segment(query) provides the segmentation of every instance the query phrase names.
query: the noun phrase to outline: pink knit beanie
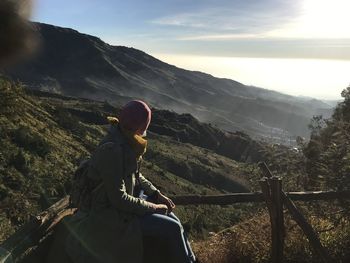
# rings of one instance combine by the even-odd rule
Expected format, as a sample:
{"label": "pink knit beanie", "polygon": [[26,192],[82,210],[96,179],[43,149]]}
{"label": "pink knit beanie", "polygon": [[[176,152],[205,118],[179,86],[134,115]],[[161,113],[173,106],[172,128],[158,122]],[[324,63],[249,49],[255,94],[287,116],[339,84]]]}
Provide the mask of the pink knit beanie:
{"label": "pink knit beanie", "polygon": [[151,111],[149,107],[145,102],[138,100],[135,100],[128,102],[122,109],[119,116],[120,125],[124,128],[131,131],[141,135],[142,134],[146,131],[150,123],[151,119]]}

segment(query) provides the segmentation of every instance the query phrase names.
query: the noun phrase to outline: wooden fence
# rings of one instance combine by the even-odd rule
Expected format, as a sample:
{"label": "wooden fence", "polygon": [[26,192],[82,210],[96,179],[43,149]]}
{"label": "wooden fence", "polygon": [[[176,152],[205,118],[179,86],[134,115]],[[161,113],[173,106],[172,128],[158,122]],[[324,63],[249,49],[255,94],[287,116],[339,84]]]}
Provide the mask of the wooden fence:
{"label": "wooden fence", "polygon": [[315,252],[319,255],[323,262],[329,263],[333,262],[327,251],[322,245],[317,234],[303,215],[298,209],[293,201],[331,200],[338,199],[350,199],[350,191],[328,191],[306,192],[284,192],[282,188],[282,179],[273,175],[265,163],[261,163],[259,166],[262,172],[263,176],[259,183],[262,191],[255,193],[242,193],[208,196],[189,195],[187,196],[174,196],[173,199],[177,205],[197,205],[201,204],[224,205],[228,205],[236,203],[257,202],[265,202],[267,206],[270,218],[271,228],[271,262],[276,263],[283,262],[283,253],[285,233],[283,206],[289,211],[292,217],[300,227],[308,239]]}
{"label": "wooden fence", "polygon": [[[260,166],[263,176],[259,183],[262,191],[254,193],[239,193],[219,195],[203,196],[198,195],[176,196],[171,197],[177,205],[198,205],[202,204],[221,205],[229,205],[237,203],[258,202],[265,202],[267,206],[269,213],[271,225],[271,262],[276,263],[283,262],[283,253],[285,233],[283,206],[290,212],[292,217],[297,223],[303,231],[315,251],[323,261],[328,263],[333,262],[327,251],[322,245],[317,234],[296,206],[293,201],[329,200],[340,199],[350,199],[350,191],[337,192],[333,191],[303,192],[284,192],[282,188],[282,179],[273,175],[263,162]],[[65,197],[27,223],[14,234],[0,245],[0,248],[12,255],[15,260],[22,258],[41,244],[39,243],[52,233],[56,226],[64,216],[74,213],[75,209],[68,208],[69,202],[69,198]],[[0,253],[0,262],[7,256]]]}

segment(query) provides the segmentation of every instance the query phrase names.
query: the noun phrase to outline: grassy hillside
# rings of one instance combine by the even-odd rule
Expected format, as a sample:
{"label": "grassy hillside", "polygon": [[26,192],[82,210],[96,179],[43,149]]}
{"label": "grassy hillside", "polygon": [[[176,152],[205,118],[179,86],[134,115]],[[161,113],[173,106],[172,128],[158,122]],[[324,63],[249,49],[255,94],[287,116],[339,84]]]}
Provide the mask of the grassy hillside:
{"label": "grassy hillside", "polygon": [[[28,91],[19,84],[10,82],[2,77],[0,84],[0,241],[6,238],[31,217],[65,195],[69,193],[71,176],[78,163],[95,149],[96,145],[106,132],[106,116],[115,115],[118,109],[107,103],[69,97],[49,93]],[[315,175],[308,170],[312,163],[322,168],[320,161],[325,160],[329,171],[335,163],[330,161],[338,153],[342,153],[341,140],[328,140],[327,134],[331,131],[340,131],[331,127],[314,135],[313,141],[303,147],[307,155],[280,145],[268,145],[254,141],[248,136],[242,133],[229,133],[220,131],[213,125],[200,123],[190,115],[186,114],[179,115],[173,112],[154,109],[154,113],[149,135],[149,146],[142,168],[143,174],[167,194],[213,194],[235,192],[258,191],[260,175],[255,161],[264,160],[275,174],[283,177],[283,186],[286,191],[296,191],[308,188]],[[194,249],[204,263],[261,262],[269,262],[269,220],[264,204],[246,204],[230,206],[195,206],[177,207],[176,212],[180,216],[194,243]],[[347,203],[339,202],[298,203],[305,215],[320,234],[323,243],[337,262],[348,262],[350,241],[350,223]],[[319,262],[302,233],[294,222],[286,214],[286,262]],[[348,184],[339,184],[339,178],[343,178],[347,170],[339,169],[333,181],[329,177],[319,180],[313,189],[330,189],[326,185],[336,185],[340,189],[348,189]],[[337,165],[348,167],[347,159],[343,158]],[[347,115],[346,111],[339,108],[336,115]],[[341,126],[344,138],[347,134]],[[335,142],[340,147],[331,147]],[[322,155],[322,148],[327,150]]]}
{"label": "grassy hillside", "polygon": [[[66,131],[60,126],[52,115],[48,113],[38,101],[25,95],[22,88],[1,79],[0,86],[1,98],[0,119],[1,135],[0,144],[1,148],[0,163],[1,175],[0,179],[1,219],[0,231],[2,240],[37,212],[47,207],[53,198],[66,194],[66,187],[69,183],[69,176],[74,169],[80,156],[89,154],[87,148],[72,134]],[[100,133],[99,127],[91,127],[91,132]]]}
{"label": "grassy hillside", "polygon": [[[117,113],[117,109],[107,103],[71,98],[51,94],[26,92],[19,84],[11,83],[2,77],[0,85],[1,100],[0,117],[1,146],[0,165],[0,199],[1,203],[0,224],[0,240],[4,239],[32,216],[69,192],[71,176],[78,163],[92,152],[106,132],[106,116]],[[219,144],[241,142],[236,146],[246,148],[245,158],[257,158],[259,148],[245,135],[225,134],[214,128],[200,123],[190,116],[155,110],[153,119],[156,125],[166,115],[168,121],[165,130],[156,132],[157,126],[151,127],[149,148],[143,166],[143,173],[149,178],[163,191],[170,194],[213,194],[217,193],[249,191],[250,183],[248,174],[253,165],[234,161],[241,158],[236,150],[229,151]],[[224,208],[202,207],[178,208],[178,212],[194,236],[204,236],[209,232],[228,227],[239,220],[241,211],[230,207]],[[179,129],[188,137],[174,137]],[[206,216],[209,210],[216,211],[216,215]],[[231,158],[220,155],[214,152],[222,152]],[[212,143],[208,143],[208,137],[212,137]],[[188,119],[187,124],[181,120]],[[169,135],[169,131],[176,132]],[[218,218],[218,214],[225,215]],[[187,143],[180,142],[186,139]]]}

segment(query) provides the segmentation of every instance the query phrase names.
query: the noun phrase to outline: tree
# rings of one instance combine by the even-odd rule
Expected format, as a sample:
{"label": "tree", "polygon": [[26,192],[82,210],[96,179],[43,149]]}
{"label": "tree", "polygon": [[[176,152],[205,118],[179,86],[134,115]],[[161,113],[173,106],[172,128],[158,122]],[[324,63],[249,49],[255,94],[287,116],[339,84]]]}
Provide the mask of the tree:
{"label": "tree", "polygon": [[350,190],[350,85],[341,94],[345,101],[338,104],[331,118],[325,121],[321,118],[314,118],[313,122],[310,126],[311,130],[311,136],[310,141],[303,150],[304,153],[307,159],[307,171],[309,180],[311,185],[326,189],[343,190]]}

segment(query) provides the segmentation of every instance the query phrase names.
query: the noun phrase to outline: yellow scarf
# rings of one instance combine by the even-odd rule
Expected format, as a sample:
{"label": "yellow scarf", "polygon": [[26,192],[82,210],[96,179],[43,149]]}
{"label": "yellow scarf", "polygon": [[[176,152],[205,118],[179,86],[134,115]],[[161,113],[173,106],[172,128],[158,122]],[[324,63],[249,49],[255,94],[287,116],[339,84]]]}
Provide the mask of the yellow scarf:
{"label": "yellow scarf", "polygon": [[[146,140],[139,135],[138,135],[133,132],[126,129],[121,126],[119,126],[122,133],[127,139],[127,140],[129,144],[135,152],[138,160],[142,158],[142,157],[145,153],[147,148],[147,140]],[[117,125],[120,123],[119,122],[118,118],[114,117],[107,117],[108,122],[113,125]]]}

